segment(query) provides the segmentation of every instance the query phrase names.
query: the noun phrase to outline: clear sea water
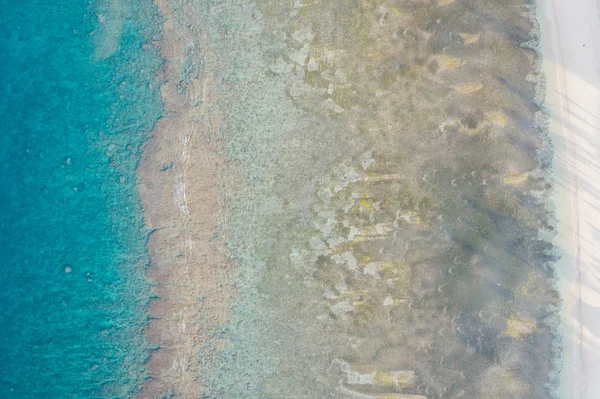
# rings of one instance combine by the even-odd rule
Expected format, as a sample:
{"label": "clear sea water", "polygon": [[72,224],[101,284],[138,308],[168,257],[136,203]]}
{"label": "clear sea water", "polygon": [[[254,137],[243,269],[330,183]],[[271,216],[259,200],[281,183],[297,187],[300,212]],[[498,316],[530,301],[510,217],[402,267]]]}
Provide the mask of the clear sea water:
{"label": "clear sea water", "polygon": [[66,0],[0,0],[0,112],[2,124],[0,129],[0,327],[0,398],[64,398],[129,397],[145,377],[143,363],[149,350],[142,337],[149,291],[144,275],[147,259],[143,219],[135,185],[135,171],[144,141],[162,112],[155,76],[161,62],[157,49],[149,45],[159,34],[156,10],[150,0],[133,1],[77,2]]}

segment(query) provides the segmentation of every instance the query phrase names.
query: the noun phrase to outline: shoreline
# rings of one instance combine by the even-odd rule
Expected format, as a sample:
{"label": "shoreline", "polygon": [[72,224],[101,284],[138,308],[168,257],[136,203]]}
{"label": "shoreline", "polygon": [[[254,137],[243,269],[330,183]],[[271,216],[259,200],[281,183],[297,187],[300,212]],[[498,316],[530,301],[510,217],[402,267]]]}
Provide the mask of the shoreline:
{"label": "shoreline", "polygon": [[600,264],[594,254],[600,226],[600,201],[593,183],[600,178],[600,168],[596,154],[600,148],[600,138],[592,136],[600,129],[600,77],[597,70],[600,53],[600,22],[598,18],[598,5],[592,0],[570,3],[553,0],[540,1],[537,12],[541,31],[541,49],[544,60],[543,71],[547,79],[545,107],[550,117],[549,130],[555,148],[553,164],[555,186],[552,201],[556,210],[557,232],[554,243],[562,257],[555,265],[562,302],[560,317],[560,328],[562,353],[558,397],[571,398],[597,398],[600,394],[600,382],[594,378],[600,370],[600,321],[597,316],[600,303],[600,283],[597,279],[600,272]]}
{"label": "shoreline", "polygon": [[228,320],[233,268],[228,260],[224,246],[213,234],[224,213],[219,203],[221,177],[231,173],[224,151],[224,146],[217,138],[218,117],[208,111],[213,85],[209,68],[194,70],[196,59],[210,65],[210,49],[204,44],[197,30],[200,25],[197,21],[190,21],[198,12],[190,1],[176,10],[166,0],[155,0],[162,20],[161,28],[162,40],[157,44],[164,60],[161,94],[166,116],[158,122],[145,148],[138,172],[139,190],[143,206],[146,226],[151,233],[147,244],[150,261],[147,277],[151,284],[153,298],[148,308],[149,324],[145,332],[148,341],[157,347],[145,365],[149,378],[142,387],[138,396],[142,398],[154,398],[172,395],[181,398],[196,397],[205,390],[224,340],[212,334]]}

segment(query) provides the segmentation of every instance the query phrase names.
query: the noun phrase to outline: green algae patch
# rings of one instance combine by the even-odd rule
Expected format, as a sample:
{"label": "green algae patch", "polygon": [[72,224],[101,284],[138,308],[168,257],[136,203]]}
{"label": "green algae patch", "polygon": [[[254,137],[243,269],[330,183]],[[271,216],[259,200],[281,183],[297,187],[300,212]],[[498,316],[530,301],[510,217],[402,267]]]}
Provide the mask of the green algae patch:
{"label": "green algae patch", "polygon": [[460,33],[459,35],[465,45],[470,45],[476,43],[480,40],[480,33],[474,33],[476,34],[470,33]]}
{"label": "green algae patch", "polygon": [[526,174],[522,174],[512,173],[513,174],[509,174],[505,175],[502,179],[502,182],[507,185],[517,185],[525,182],[528,178]]}
{"label": "green algae patch", "polygon": [[460,93],[464,94],[468,94],[480,91],[484,86],[482,83],[469,83],[467,84],[459,85],[455,87],[455,91],[456,90]]}
{"label": "green algae patch", "polygon": [[507,328],[503,331],[503,335],[508,337],[520,339],[532,334],[536,331],[537,325],[536,321],[529,319],[525,319],[509,318],[506,320],[507,324]]}
{"label": "green algae patch", "polygon": [[466,60],[460,59],[452,56],[446,55],[442,55],[438,57],[438,60],[443,67],[450,70],[456,68],[460,66],[466,65]]}

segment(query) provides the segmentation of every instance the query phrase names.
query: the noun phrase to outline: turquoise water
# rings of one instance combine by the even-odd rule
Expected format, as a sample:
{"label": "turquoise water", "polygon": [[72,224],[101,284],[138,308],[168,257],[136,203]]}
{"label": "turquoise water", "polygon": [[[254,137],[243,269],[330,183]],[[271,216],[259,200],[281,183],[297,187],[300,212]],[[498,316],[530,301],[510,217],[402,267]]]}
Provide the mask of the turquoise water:
{"label": "turquoise water", "polygon": [[112,0],[104,3],[88,2],[27,0],[20,2],[0,0],[0,114],[2,118],[0,137],[0,322],[0,398],[128,397],[145,377],[143,366],[148,350],[141,333],[146,321],[145,309],[149,296],[144,274],[147,258],[141,209],[135,187],[135,171],[144,141],[161,113],[161,103],[153,81],[161,62],[156,50],[144,44],[159,38],[156,11],[150,0],[131,2]]}

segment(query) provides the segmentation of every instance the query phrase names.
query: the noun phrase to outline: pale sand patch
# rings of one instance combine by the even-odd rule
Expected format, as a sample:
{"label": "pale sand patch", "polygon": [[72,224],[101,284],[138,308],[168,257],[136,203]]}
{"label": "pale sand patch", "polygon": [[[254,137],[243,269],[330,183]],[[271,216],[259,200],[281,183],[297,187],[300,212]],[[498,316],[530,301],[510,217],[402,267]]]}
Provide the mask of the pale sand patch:
{"label": "pale sand patch", "polygon": [[[219,118],[215,113],[206,111],[213,92],[210,69],[212,60],[210,50],[197,32],[192,31],[193,21],[188,20],[198,14],[193,1],[184,1],[178,8],[166,0],[156,0],[157,5],[164,22],[161,28],[163,39],[159,45],[165,62],[163,71],[165,80],[161,92],[167,116],[159,121],[147,146],[139,170],[139,189],[144,209],[146,225],[154,231],[149,238],[148,247],[151,263],[147,274],[157,298],[151,302],[148,312],[151,319],[146,333],[150,342],[161,348],[153,353],[146,366],[150,378],[142,388],[139,397],[145,398],[175,397],[180,398],[198,398],[204,389],[218,360],[218,354],[225,341],[214,334],[228,320],[233,269],[228,261],[223,244],[215,235],[215,228],[223,216],[219,201],[219,184],[232,175],[223,150],[223,143],[215,139]],[[201,57],[204,63],[202,72],[188,73],[190,66],[186,64]]]}
{"label": "pale sand patch", "polygon": [[109,58],[118,50],[125,21],[125,17],[127,14],[127,4],[120,0],[100,0],[97,6],[97,17],[99,24],[97,31],[93,32],[95,48],[94,49],[94,58],[97,60],[103,60]]}
{"label": "pale sand patch", "polygon": [[558,220],[558,232],[555,243],[561,252],[562,258],[557,264],[557,272],[563,301],[561,317],[562,325],[562,365],[559,393],[559,398],[597,399],[600,395],[600,33],[600,5],[597,0],[541,0],[537,14],[541,25],[542,51],[544,58],[544,72],[548,79],[546,104],[551,116],[551,133],[555,148],[554,161],[555,192],[553,197]]}

